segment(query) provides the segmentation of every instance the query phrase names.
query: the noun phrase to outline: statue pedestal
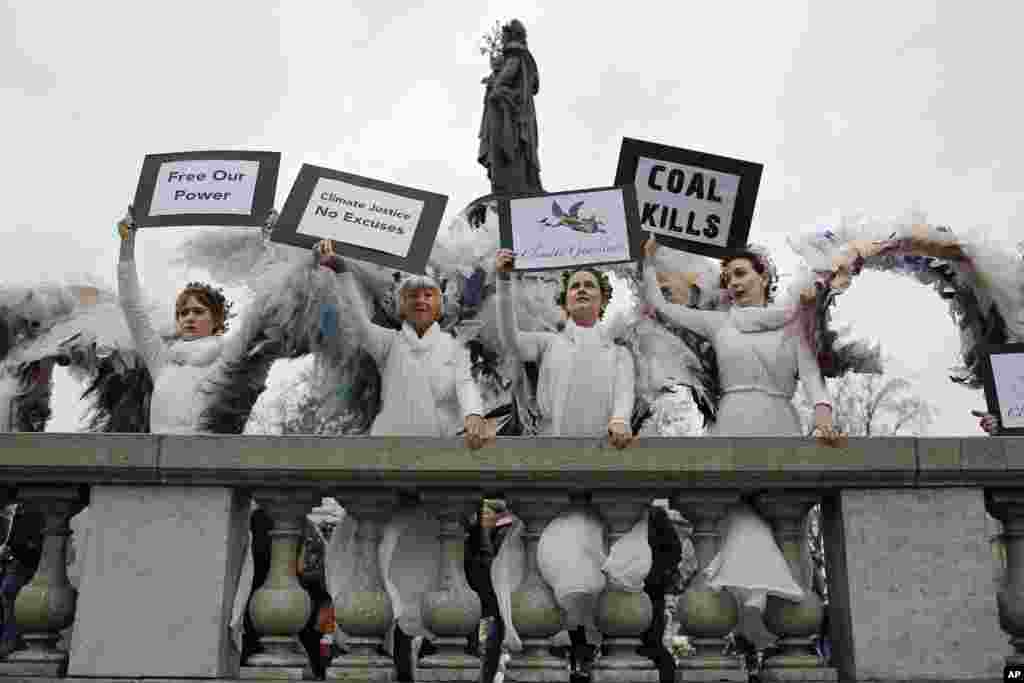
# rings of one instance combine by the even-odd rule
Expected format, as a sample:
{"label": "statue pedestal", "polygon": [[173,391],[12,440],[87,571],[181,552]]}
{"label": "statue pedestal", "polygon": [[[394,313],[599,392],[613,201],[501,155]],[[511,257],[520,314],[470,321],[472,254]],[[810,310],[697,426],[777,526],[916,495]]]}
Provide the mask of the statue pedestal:
{"label": "statue pedestal", "polygon": [[245,519],[249,512],[249,499],[232,488],[189,486],[93,486],[89,511],[93,525],[82,573],[68,675],[76,677],[233,678],[239,676],[239,654],[230,639],[228,624],[247,539]]}

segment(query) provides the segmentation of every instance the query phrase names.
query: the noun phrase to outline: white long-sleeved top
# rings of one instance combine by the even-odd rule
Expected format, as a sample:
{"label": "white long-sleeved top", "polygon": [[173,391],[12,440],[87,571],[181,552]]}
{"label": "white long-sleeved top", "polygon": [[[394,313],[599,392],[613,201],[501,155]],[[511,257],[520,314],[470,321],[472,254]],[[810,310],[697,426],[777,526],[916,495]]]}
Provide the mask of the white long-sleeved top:
{"label": "white long-sleeved top", "polygon": [[788,324],[793,313],[780,307],[733,307],[728,312],[700,310],[667,302],[662,294],[653,268],[647,267],[644,274],[646,300],[670,320],[710,340],[716,352],[723,397],[714,431],[715,435],[796,435],[800,433],[800,424],[791,403],[799,377],[811,402],[831,405],[816,357],[794,325]]}
{"label": "white long-sleeved top", "polygon": [[201,389],[217,369],[220,361],[232,356],[231,345],[218,335],[190,341],[182,340],[166,346],[156,331],[144,306],[134,260],[122,260],[118,265],[119,300],[137,350],[141,355],[153,379],[154,387],[150,407],[150,433],[179,434],[194,434],[199,432],[201,415],[210,401]]}
{"label": "white long-sleeved top", "polygon": [[453,437],[462,429],[466,416],[483,414],[482,400],[478,388],[471,375],[468,350],[434,323],[421,338],[408,322],[398,331],[376,325],[371,322],[352,272],[345,272],[338,277],[342,295],[352,310],[352,321],[365,349],[375,361],[382,376],[381,409],[371,428],[371,435],[391,435]]}
{"label": "white long-sleeved top", "polygon": [[514,300],[517,293],[514,281],[499,280],[497,300],[500,330],[505,344],[514,350],[522,361],[535,361],[540,363],[537,397],[542,416],[541,435],[601,437],[606,434],[609,420],[616,417],[630,423],[635,395],[633,358],[626,348],[614,344],[601,324],[591,328],[579,327],[569,320],[561,333],[519,331]]}

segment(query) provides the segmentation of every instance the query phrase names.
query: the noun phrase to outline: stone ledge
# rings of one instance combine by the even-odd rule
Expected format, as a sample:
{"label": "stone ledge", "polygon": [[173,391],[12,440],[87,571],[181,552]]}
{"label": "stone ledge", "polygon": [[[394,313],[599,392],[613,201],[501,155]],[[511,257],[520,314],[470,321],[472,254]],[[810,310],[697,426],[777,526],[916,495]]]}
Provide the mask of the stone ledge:
{"label": "stone ledge", "polygon": [[545,438],[501,438],[495,446],[473,453],[462,447],[461,441],[421,438],[285,436],[165,436],[114,434],[0,434],[0,481],[10,484],[102,484],[314,487],[326,493],[336,486],[377,487],[381,486],[501,488],[523,486],[552,489],[642,487],[657,495],[694,487],[740,490],[878,488],[973,486],[1014,486],[1015,475],[1024,475],[1024,438],[853,438],[845,449],[821,447],[806,438],[646,438],[624,452],[608,448],[603,439]]}

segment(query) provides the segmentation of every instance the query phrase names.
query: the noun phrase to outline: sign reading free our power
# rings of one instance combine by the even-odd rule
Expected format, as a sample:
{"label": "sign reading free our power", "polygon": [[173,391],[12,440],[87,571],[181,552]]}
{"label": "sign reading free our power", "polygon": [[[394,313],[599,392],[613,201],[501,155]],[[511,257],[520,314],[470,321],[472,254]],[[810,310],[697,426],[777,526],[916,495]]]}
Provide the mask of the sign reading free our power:
{"label": "sign reading free our power", "polygon": [[141,227],[153,226],[210,225],[262,225],[273,206],[280,160],[279,153],[210,151],[146,155],[134,203],[136,223]]}
{"label": "sign reading free our power", "polygon": [[714,257],[722,257],[746,245],[763,166],[755,163],[637,140],[624,138],[615,180],[615,184],[631,184],[636,188],[637,204],[641,229],[654,234],[658,242],[677,249]]}

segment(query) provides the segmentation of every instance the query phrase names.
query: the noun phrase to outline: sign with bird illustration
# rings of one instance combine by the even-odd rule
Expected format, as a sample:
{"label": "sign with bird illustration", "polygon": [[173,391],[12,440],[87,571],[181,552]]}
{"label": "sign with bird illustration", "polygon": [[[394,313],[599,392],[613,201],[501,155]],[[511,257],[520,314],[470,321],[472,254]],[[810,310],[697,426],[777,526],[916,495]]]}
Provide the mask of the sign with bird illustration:
{"label": "sign with bird illustration", "polygon": [[499,209],[502,246],[516,253],[516,270],[529,271],[628,262],[638,259],[642,238],[636,206],[636,191],[632,185],[626,186],[518,196],[501,200]]}

